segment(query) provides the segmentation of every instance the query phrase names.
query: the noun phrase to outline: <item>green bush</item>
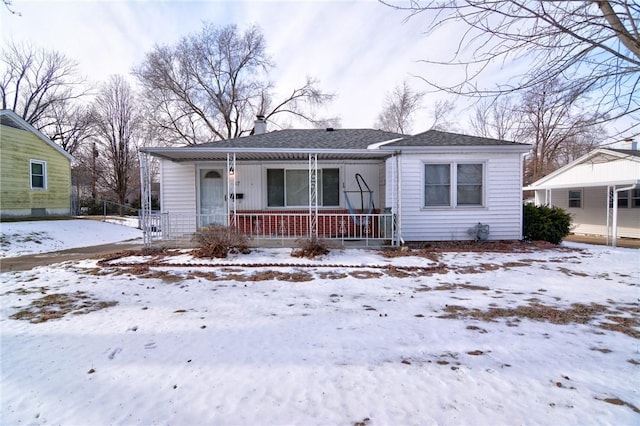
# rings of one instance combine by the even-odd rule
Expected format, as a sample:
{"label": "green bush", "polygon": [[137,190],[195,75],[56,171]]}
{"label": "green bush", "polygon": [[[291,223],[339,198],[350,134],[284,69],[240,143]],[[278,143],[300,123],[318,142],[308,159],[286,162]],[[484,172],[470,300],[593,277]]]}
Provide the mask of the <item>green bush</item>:
{"label": "green bush", "polygon": [[214,258],[226,258],[229,253],[238,253],[247,254],[250,252],[246,235],[240,233],[225,226],[211,226],[198,231],[194,237],[194,241],[201,247],[193,253],[197,257]]}
{"label": "green bush", "polygon": [[555,244],[560,244],[563,238],[567,236],[570,232],[571,220],[571,215],[562,209],[557,207],[541,206],[536,206],[532,204],[525,204],[523,208],[523,236],[525,240],[533,241],[538,240],[546,241]]}

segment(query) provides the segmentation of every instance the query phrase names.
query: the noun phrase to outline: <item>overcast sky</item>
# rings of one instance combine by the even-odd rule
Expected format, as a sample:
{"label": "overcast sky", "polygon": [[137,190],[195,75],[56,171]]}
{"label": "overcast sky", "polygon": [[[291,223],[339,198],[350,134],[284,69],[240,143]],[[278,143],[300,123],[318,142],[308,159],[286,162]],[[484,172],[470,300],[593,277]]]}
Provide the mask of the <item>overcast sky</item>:
{"label": "overcast sky", "polygon": [[[324,112],[324,116],[339,116],[343,128],[372,128],[382,107],[385,94],[406,79],[416,90],[429,91],[429,87],[416,76],[427,76],[443,84],[459,82],[461,77],[423,63],[419,59],[445,60],[453,58],[462,28],[448,27],[428,37],[424,33],[428,28],[429,16],[418,15],[407,21],[407,12],[395,10],[374,0],[294,1],[170,0],[65,0],[13,0],[13,8],[20,16],[9,13],[5,7],[0,7],[2,40],[28,41],[36,45],[57,50],[78,62],[81,72],[90,80],[97,82],[104,81],[112,74],[130,75],[131,69],[139,64],[154,45],[175,44],[181,37],[200,31],[205,21],[220,26],[235,24],[242,30],[254,23],[263,29],[269,54],[276,65],[270,76],[282,99],[295,88],[302,86],[308,76],[318,79],[324,91],[336,94],[336,98]],[[412,134],[427,130],[433,125],[432,111],[437,100],[454,99],[458,112],[452,116],[453,131],[472,133],[467,118],[471,110],[469,101],[431,92],[424,98],[424,108],[416,116]],[[511,63],[503,69],[496,67],[485,74],[481,85],[491,85],[506,81],[509,76],[523,71],[524,63]]]}
{"label": "overcast sky", "polygon": [[[14,0],[13,7],[22,16],[12,15],[3,7],[0,13],[3,40],[29,41],[37,45],[58,50],[77,61],[83,74],[93,81],[105,81],[111,73],[129,74],[133,66],[139,64],[154,44],[173,44],[183,36],[200,30],[205,20],[218,25],[237,24],[241,29],[255,23],[261,27],[265,35],[268,51],[276,66],[270,76],[279,92],[286,93],[303,84],[307,75],[317,78],[325,91],[335,93],[337,97],[327,110],[326,115],[340,117],[342,127],[353,128],[372,127],[382,106],[385,93],[406,79],[418,90],[428,89],[414,75],[425,75],[429,70],[419,59],[439,54],[447,54],[452,48],[446,40],[429,39],[423,35],[428,19],[419,17],[406,21],[407,14],[393,9],[372,0],[348,1],[224,1],[220,0],[186,1],[96,1]],[[414,124],[414,132],[426,130],[432,125],[431,113],[434,102],[444,96],[435,94],[425,97],[424,106]]]}

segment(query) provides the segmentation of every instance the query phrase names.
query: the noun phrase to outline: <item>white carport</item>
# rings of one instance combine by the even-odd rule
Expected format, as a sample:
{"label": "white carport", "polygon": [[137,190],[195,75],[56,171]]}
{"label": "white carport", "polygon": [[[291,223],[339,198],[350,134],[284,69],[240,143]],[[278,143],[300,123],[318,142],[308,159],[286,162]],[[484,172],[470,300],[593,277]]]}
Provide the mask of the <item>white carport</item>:
{"label": "white carport", "polygon": [[[573,215],[576,228],[581,233],[590,233],[604,236],[607,243],[616,246],[618,237],[640,238],[640,199],[636,196],[640,190],[640,152],[636,150],[624,150],[601,148],[593,151],[526,187],[523,189],[535,191],[535,204],[561,207]],[[624,199],[626,203],[623,207],[619,205]],[[628,195],[622,200],[622,194]]]}

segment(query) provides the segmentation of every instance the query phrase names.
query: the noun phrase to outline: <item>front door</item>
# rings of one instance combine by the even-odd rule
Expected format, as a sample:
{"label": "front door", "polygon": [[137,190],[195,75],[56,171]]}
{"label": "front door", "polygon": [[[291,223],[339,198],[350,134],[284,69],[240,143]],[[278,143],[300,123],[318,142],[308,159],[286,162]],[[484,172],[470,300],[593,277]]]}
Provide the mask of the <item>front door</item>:
{"label": "front door", "polygon": [[223,171],[219,169],[202,169],[200,172],[200,192],[199,227],[214,225],[227,225],[227,220],[224,185]]}

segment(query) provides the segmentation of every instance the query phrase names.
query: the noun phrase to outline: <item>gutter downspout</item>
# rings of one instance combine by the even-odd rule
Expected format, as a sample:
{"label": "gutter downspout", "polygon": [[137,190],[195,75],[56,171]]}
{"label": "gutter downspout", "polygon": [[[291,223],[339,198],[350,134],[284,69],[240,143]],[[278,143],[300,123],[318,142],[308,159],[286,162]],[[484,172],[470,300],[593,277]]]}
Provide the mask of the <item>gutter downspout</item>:
{"label": "gutter downspout", "polygon": [[395,169],[396,175],[396,192],[397,214],[397,222],[396,226],[397,238],[397,243],[399,246],[405,243],[402,237],[402,196],[401,189],[402,185],[401,182],[400,155],[400,151],[396,151],[396,165]]}
{"label": "gutter downspout", "polygon": [[637,183],[630,186],[621,188],[615,188],[613,196],[613,215],[612,222],[613,220],[612,229],[612,247],[617,247],[617,229],[618,207],[618,193],[625,191],[630,191],[637,188],[638,184]]}

